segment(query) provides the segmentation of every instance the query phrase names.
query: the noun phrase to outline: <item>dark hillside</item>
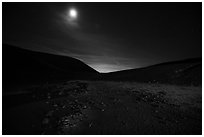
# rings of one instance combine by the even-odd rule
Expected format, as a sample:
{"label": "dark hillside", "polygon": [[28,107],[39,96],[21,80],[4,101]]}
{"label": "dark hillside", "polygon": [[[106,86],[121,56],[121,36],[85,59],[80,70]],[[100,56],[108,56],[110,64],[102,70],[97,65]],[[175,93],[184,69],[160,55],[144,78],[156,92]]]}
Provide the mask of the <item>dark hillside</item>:
{"label": "dark hillside", "polygon": [[62,56],[43,53],[31,51],[13,46],[3,44],[2,50],[3,54],[2,60],[3,64],[3,87],[8,86],[10,86],[14,84],[24,84],[36,82],[54,81],[66,79],[66,80],[75,79],[87,79],[98,74],[98,72],[82,62],[76,59],[69,57]]}
{"label": "dark hillside", "polygon": [[178,61],[163,63],[143,68],[120,71],[103,74],[103,79],[109,80],[124,81],[132,81],[147,82],[175,84],[184,85],[201,85],[202,81],[202,58],[196,58],[192,59],[188,59],[180,61]]}

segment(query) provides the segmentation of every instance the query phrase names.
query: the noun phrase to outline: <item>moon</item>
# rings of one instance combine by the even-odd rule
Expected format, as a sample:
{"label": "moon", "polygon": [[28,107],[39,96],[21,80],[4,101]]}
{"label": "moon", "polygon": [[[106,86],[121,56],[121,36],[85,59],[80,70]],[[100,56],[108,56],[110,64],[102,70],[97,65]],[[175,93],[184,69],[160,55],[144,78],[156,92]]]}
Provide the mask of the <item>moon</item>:
{"label": "moon", "polygon": [[69,17],[74,20],[77,19],[78,13],[76,9],[75,8],[71,8],[69,11]]}
{"label": "moon", "polygon": [[69,27],[73,27],[78,28],[79,26],[79,10],[75,7],[69,7],[66,11],[62,16],[65,22]]}

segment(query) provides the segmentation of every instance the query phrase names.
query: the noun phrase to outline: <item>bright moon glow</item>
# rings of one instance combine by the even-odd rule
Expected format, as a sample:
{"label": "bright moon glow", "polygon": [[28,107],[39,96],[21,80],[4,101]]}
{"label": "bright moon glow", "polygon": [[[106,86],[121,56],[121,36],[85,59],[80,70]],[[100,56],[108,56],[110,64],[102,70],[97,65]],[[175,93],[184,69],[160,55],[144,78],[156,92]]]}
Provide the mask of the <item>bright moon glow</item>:
{"label": "bright moon glow", "polygon": [[69,15],[71,18],[76,19],[77,17],[77,13],[76,9],[70,9],[69,11]]}

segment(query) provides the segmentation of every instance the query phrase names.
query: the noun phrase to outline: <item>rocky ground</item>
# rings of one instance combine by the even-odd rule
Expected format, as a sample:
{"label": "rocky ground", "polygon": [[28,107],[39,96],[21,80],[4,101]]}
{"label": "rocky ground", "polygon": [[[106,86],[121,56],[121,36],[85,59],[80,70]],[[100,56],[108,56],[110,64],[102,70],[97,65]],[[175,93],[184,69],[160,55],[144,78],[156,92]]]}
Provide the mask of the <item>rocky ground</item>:
{"label": "rocky ground", "polygon": [[169,85],[159,84],[150,84],[130,82],[78,81],[69,81],[64,83],[39,85],[28,88],[24,88],[19,94],[3,96],[3,134],[84,134],[107,135],[116,134],[150,134],[202,134],[202,87],[189,87]]}

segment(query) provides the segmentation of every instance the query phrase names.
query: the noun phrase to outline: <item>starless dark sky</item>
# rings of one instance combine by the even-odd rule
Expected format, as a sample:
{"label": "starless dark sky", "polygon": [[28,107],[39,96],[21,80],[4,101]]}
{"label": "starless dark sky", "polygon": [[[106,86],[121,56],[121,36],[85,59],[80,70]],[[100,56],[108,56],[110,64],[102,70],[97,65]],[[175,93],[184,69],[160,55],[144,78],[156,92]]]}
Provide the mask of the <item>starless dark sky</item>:
{"label": "starless dark sky", "polygon": [[[79,59],[100,72],[105,72],[116,71],[126,69],[137,68],[163,62],[203,56],[202,55],[202,3],[155,3],[132,3],[128,2],[114,3],[50,3],[20,3],[3,2],[2,15],[2,29],[3,43],[15,45],[20,47],[37,51],[46,52],[54,54],[69,56]],[[68,13],[71,7],[77,10],[78,16],[74,21],[70,19]]]}

